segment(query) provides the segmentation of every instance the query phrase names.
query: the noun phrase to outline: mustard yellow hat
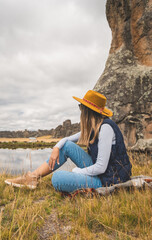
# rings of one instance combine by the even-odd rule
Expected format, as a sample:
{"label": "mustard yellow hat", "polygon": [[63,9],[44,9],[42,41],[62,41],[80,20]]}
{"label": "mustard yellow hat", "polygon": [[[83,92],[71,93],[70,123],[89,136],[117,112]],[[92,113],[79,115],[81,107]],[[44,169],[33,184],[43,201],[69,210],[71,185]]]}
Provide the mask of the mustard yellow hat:
{"label": "mustard yellow hat", "polygon": [[106,97],[98,92],[91,90],[89,90],[85,95],[83,98],[83,99],[78,98],[73,96],[74,99],[86,106],[94,111],[106,116],[111,117],[113,115],[112,111],[106,108],[105,109],[106,101]]}

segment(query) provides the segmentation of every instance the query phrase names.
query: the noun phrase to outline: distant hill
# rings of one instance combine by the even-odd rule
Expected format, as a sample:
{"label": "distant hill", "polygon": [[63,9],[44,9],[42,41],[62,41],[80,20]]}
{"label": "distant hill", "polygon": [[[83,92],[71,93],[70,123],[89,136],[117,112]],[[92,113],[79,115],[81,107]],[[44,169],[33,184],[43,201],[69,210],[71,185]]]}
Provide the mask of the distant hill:
{"label": "distant hill", "polygon": [[0,131],[0,138],[24,138],[35,137],[39,137],[43,136],[50,135],[54,138],[60,138],[64,137],[69,136],[80,131],[80,124],[78,123],[71,124],[71,120],[67,120],[62,123],[64,124],[57,126],[54,130],[53,128],[50,130],[40,130],[40,129],[36,131],[30,131],[26,129],[23,131]]}

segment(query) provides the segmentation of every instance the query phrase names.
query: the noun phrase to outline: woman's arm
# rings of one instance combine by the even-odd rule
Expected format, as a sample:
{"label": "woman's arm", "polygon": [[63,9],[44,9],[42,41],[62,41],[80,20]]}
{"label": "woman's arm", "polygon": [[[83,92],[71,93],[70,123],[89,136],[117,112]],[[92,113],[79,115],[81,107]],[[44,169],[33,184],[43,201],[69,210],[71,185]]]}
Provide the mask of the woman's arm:
{"label": "woman's arm", "polygon": [[54,148],[57,147],[60,149],[63,147],[66,142],[66,141],[70,140],[68,141],[77,142],[79,140],[80,134],[82,132],[79,132],[75,134],[68,137],[66,137],[60,140],[54,147]]}
{"label": "woman's arm", "polygon": [[112,142],[115,136],[114,132],[112,128],[109,124],[103,124],[101,127],[99,134],[98,148],[98,152],[97,159],[96,163],[91,166],[82,169],[80,168],[75,168],[71,171],[78,173],[80,173],[91,176],[95,176],[101,174],[105,172],[107,168],[110,156],[112,146]]}

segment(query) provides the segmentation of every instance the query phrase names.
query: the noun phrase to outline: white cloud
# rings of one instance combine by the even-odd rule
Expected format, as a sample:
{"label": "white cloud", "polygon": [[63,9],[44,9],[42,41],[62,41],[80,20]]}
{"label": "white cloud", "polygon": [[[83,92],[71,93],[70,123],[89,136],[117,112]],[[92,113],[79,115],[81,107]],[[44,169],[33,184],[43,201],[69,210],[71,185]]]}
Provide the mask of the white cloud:
{"label": "white cloud", "polygon": [[105,12],[105,2],[100,0],[64,0],[46,0],[42,1],[38,0],[33,1],[27,0],[0,0],[0,30],[1,34],[0,39],[0,92],[0,106],[1,110],[0,123],[0,130],[35,129],[48,129],[53,128],[68,118],[75,122],[79,121],[79,112],[76,101],[71,97],[74,95],[82,98],[88,89],[92,89],[103,70],[107,58],[110,45],[111,35],[106,19]]}

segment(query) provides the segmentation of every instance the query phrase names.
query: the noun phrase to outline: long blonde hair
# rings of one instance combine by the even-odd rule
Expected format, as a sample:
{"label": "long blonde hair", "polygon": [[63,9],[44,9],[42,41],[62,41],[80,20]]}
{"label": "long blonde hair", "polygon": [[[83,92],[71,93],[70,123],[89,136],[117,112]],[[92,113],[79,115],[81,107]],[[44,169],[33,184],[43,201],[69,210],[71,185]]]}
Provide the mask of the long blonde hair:
{"label": "long blonde hair", "polygon": [[[89,143],[91,144],[95,142],[96,137],[98,137],[100,127],[102,123],[105,116],[94,111],[87,107],[82,104],[79,104],[81,112],[80,121],[81,134],[80,138],[78,142],[80,144],[86,145],[88,148]],[[90,141],[90,137],[93,130],[94,132],[94,134],[92,139]]]}

